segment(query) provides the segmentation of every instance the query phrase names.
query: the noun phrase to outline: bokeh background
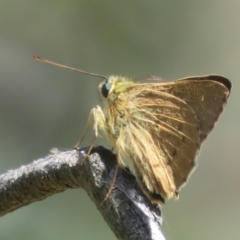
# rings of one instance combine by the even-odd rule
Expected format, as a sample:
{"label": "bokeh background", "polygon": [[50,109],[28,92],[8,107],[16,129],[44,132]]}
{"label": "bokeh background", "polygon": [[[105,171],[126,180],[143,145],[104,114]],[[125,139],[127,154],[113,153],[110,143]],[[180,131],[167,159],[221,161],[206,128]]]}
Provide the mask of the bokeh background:
{"label": "bokeh background", "polygon": [[[121,1],[46,1],[28,0],[13,1],[0,1],[0,173],[20,167],[48,154],[50,149],[54,147],[65,149],[71,148],[78,140],[85,125],[90,109],[98,103],[97,88],[99,79],[36,62],[31,55],[36,54],[54,61],[104,75],[119,74],[139,79],[149,75],[155,75],[170,80],[188,76],[216,73],[227,77],[233,82],[233,90],[226,108],[213,131],[203,145],[198,161],[198,167],[187,185],[180,194],[180,200],[168,202],[163,210],[163,230],[167,240],[205,239],[218,240],[238,240],[240,236],[240,163],[239,159],[240,147],[240,113],[239,109],[240,69],[240,0],[164,1],[145,1],[141,0]],[[0,218],[0,240],[23,239],[27,240],[62,239],[116,239],[83,189],[74,189],[51,197],[43,201],[34,203]],[[88,138],[84,144],[88,144]]]}

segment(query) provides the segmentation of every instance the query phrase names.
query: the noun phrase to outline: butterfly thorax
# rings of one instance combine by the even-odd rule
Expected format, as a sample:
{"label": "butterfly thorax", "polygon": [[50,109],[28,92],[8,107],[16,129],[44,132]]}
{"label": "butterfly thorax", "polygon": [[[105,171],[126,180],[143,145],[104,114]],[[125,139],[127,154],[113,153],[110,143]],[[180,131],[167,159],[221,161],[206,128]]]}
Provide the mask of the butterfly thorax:
{"label": "butterfly thorax", "polygon": [[[128,93],[135,84],[134,82],[127,78],[118,76],[110,76],[108,82],[110,88],[109,91],[107,98],[100,97],[103,104],[103,111],[105,115],[106,119],[106,129],[108,137],[112,137],[112,140],[117,138],[119,134],[119,129],[123,129],[128,123],[128,119],[130,119],[131,115],[130,108],[126,107],[129,102],[129,98],[127,97]],[[104,82],[99,85],[99,90],[101,90],[103,85],[107,83],[105,82]]]}

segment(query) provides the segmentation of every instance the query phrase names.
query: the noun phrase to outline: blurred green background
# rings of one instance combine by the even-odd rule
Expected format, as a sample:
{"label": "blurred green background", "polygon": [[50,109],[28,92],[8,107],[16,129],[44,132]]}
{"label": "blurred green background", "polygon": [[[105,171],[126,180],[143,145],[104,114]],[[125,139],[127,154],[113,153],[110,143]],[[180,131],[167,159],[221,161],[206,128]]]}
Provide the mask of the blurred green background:
{"label": "blurred green background", "polygon": [[[47,1],[25,0],[13,1],[0,1],[0,173],[20,167],[48,154],[51,148],[56,147],[64,150],[72,147],[78,140],[84,127],[91,108],[98,104],[97,88],[99,79],[36,62],[31,58],[34,53],[48,59],[74,67],[104,75],[119,74],[139,78],[150,75],[156,75],[169,80],[189,76],[216,73],[227,77],[233,82],[233,91],[226,108],[214,130],[205,143],[198,159],[199,166],[180,195],[180,200],[168,202],[163,210],[164,223],[163,230],[167,240],[205,239],[218,240],[236,240],[240,238],[240,163],[239,159],[240,117],[239,105],[240,73],[240,0],[198,1],[145,1],[141,0],[121,1]],[[0,240],[22,239],[27,240],[62,239],[116,239],[83,189],[75,189],[53,196],[43,201],[32,204],[0,218]],[[84,144],[88,144],[88,138]]]}

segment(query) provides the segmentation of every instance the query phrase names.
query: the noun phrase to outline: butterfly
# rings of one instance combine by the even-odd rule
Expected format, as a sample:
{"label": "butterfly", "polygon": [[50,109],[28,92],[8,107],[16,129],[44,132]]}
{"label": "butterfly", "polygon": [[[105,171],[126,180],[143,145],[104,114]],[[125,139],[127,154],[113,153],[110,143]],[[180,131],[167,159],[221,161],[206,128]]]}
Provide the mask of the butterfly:
{"label": "butterfly", "polygon": [[100,83],[98,88],[103,107],[97,106],[91,110],[87,126],[92,125],[96,137],[99,137],[99,131],[103,132],[105,136],[116,152],[117,158],[118,166],[123,168],[128,167],[136,179],[139,185],[147,197],[154,203],[164,203],[166,199],[177,198],[181,188],[187,181],[190,175],[196,167],[196,158],[199,152],[201,145],[213,128],[227,102],[231,89],[231,83],[227,78],[217,75],[195,76],[168,82],[138,83],[129,78],[118,76],[110,76],[108,77],[97,74],[87,72],[52,62],[41,58],[35,55],[36,60],[80,72],[86,74],[103,78],[105,80]]}
{"label": "butterfly", "polygon": [[106,137],[116,151],[119,167],[128,167],[135,176],[138,183],[143,191],[153,203],[162,203],[166,200],[177,197],[180,189],[187,181],[194,168],[196,167],[196,160],[201,145],[213,128],[221,113],[230,93],[231,87],[231,82],[222,76],[214,75],[207,76],[189,77],[170,82],[148,83],[136,83],[130,79],[124,77],[114,76],[109,77],[99,85],[99,91],[101,100],[103,104],[103,108],[97,106],[91,112],[90,116],[92,117],[95,134],[98,137],[98,129],[104,132]]}

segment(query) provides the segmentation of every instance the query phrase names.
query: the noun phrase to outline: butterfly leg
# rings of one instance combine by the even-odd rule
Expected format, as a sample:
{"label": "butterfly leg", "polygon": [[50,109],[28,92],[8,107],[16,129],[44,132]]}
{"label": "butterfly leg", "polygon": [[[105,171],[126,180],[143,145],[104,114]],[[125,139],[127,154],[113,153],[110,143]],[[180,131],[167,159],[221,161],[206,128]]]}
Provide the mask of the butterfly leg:
{"label": "butterfly leg", "polygon": [[88,120],[82,135],[80,139],[74,146],[74,148],[78,148],[79,146],[82,142],[85,137],[86,133],[88,129],[92,124],[92,115],[90,112],[88,119]]}
{"label": "butterfly leg", "polygon": [[81,138],[78,143],[73,147],[77,149],[83,140],[89,127],[93,125],[94,135],[94,136],[89,148],[88,149],[86,155],[82,161],[81,160],[81,164],[83,163],[85,159],[89,156],[93,147],[94,143],[96,139],[99,135],[98,132],[98,128],[102,129],[104,128],[105,118],[104,114],[102,110],[99,106],[96,106],[96,107],[92,109],[89,115],[86,127],[85,128]]}
{"label": "butterfly leg", "polygon": [[93,128],[95,136],[96,137],[98,137],[99,136],[98,131],[98,129],[101,129],[104,133],[106,128],[105,125],[106,127],[106,119],[104,114],[102,110],[99,106],[95,106],[97,107],[93,108],[90,114],[92,115],[93,123]]}
{"label": "butterfly leg", "polygon": [[74,148],[78,148],[79,146],[82,142],[85,137],[86,134],[89,127],[93,125],[93,128],[95,137],[96,139],[99,135],[98,134],[98,127],[102,129],[104,128],[105,117],[103,111],[102,113],[102,109],[98,106],[96,106],[96,107],[92,109],[89,115],[87,123],[83,133],[79,141],[75,144]]}
{"label": "butterfly leg", "polygon": [[88,157],[93,147],[93,145],[96,139],[99,135],[98,132],[98,128],[104,130],[105,126],[104,124],[106,120],[105,121],[105,116],[102,110],[99,106],[96,106],[96,107],[92,109],[90,113],[90,119],[92,124],[93,122],[94,137],[92,142],[88,150],[87,155]]}
{"label": "butterfly leg", "polygon": [[119,165],[118,160],[119,158],[117,153],[117,162],[115,167],[114,174],[111,184],[105,197],[104,198],[104,199],[101,204],[104,204],[110,195],[113,189],[117,176]]}

